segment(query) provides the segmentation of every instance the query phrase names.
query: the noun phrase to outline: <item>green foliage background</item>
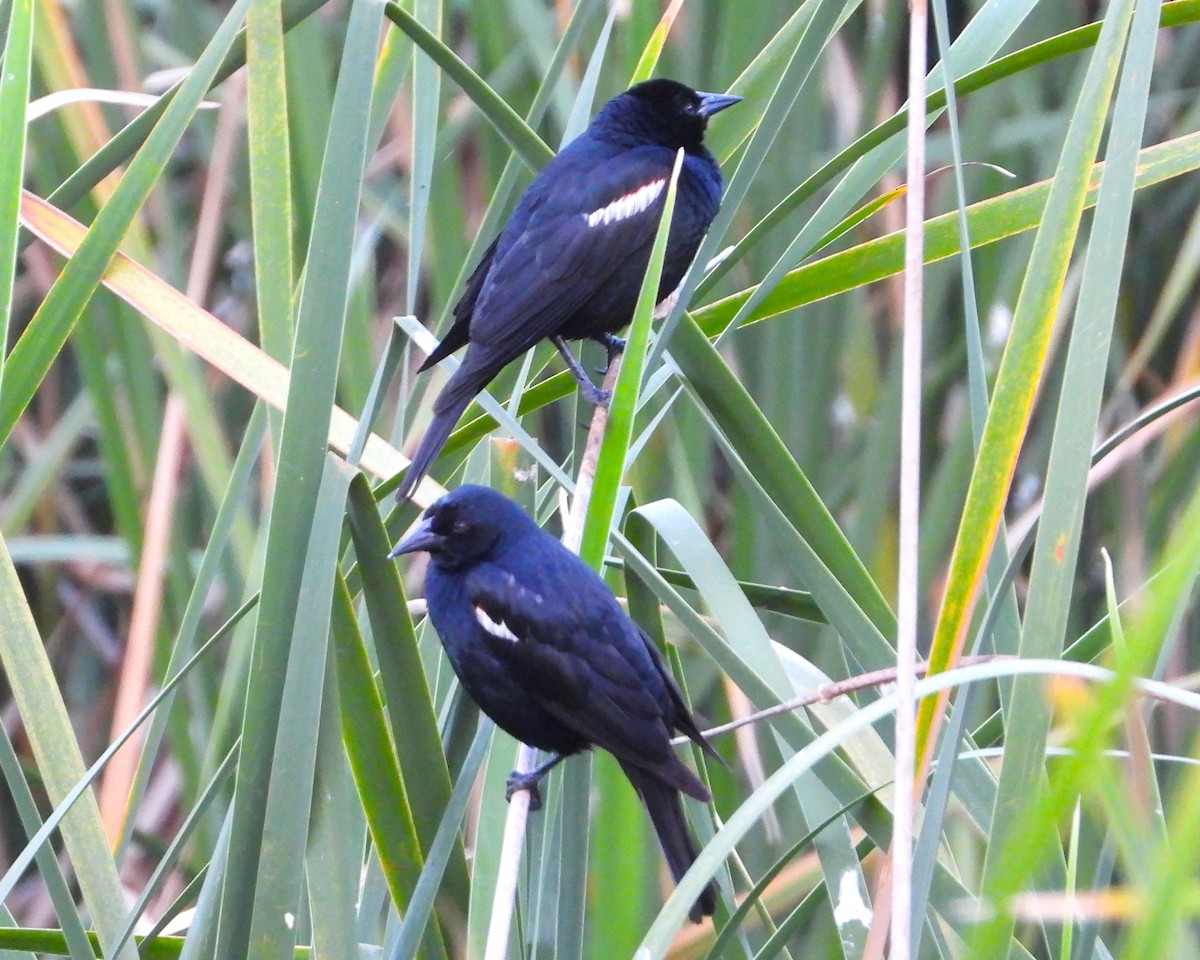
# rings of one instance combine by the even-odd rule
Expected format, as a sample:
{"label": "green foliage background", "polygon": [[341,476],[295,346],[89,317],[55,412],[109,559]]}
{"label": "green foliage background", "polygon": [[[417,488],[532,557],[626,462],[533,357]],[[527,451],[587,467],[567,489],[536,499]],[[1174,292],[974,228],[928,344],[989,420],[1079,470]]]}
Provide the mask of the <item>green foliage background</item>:
{"label": "green foliage background", "polygon": [[[810,702],[716,738],[728,770],[694,757],[716,798],[688,808],[706,851],[674,895],[636,798],[607,756],[572,759],[555,777],[525,841],[509,955],[566,957],[878,957],[885,926],[893,780],[897,475],[902,454],[920,458],[922,641],[937,671],[991,653],[925,682],[919,741],[936,760],[923,784],[912,877],[913,957],[1193,957],[1200,819],[1194,763],[1195,576],[1200,562],[1198,376],[1200,2],[983,0],[930,4],[958,84],[948,99],[940,64],[929,77],[922,449],[899,450],[905,4],[490,0],[0,1],[4,43],[0,93],[0,293],[7,346],[0,376],[0,960],[45,955],[135,957],[477,957],[485,954],[507,809],[500,798],[517,750],[462,698],[419,605],[420,580],[384,558],[417,511],[388,495],[445,372],[413,376],[468,272],[530,176],[610,96],[651,73],[746,97],[713,122],[708,142],[726,170],[727,200],[699,259],[733,248],[645,346],[645,375],[621,378],[581,547],[666,650],[700,715],[714,724],[807,697]],[[589,415],[547,344],[499,377],[449,445],[434,478],[500,485],[559,532],[559,492],[574,489]],[[713,874],[724,891],[715,924],[687,925],[688,904]],[[828,683],[884,671],[827,698]]]}

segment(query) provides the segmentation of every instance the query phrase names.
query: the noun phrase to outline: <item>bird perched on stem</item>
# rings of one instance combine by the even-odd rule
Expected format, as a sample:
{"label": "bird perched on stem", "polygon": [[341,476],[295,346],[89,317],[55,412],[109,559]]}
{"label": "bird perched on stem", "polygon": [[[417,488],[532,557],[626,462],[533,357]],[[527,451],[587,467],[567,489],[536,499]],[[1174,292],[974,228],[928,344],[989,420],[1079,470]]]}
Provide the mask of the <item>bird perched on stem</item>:
{"label": "bird perched on stem", "polygon": [[676,81],[657,79],[640,83],[607,102],[583,133],[552,159],[522,195],[504,229],[483,255],[453,310],[454,323],[442,342],[419,368],[426,370],[464,345],[469,346],[460,366],[434,401],[434,414],[397,492],[398,500],[408,497],[437,457],[466,406],[508,364],[543,339],[550,339],[562,354],[589,402],[607,403],[607,394],[594,385],[565,343],[569,339],[594,339],[604,344],[611,360],[625,345],[615,334],[630,323],[653,245],[677,151],[685,151],[657,299],[660,303],[678,287],[719,207],[723,182],[717,162],[702,144],[708,118],[742,99],[734,96],[698,92]]}
{"label": "bird perched on stem", "polygon": [[[707,803],[711,794],[671,748],[672,730],[680,730],[720,761],[702,735],[654,644],[623,610],[597,573],[541,528],[515,503],[492,489],[467,484],[430,505],[417,529],[394,549],[392,556],[421,551],[431,554],[425,587],[429,615],[462,686],[488,716],[518,740],[556,755],[533,772],[509,776],[507,795],[529,789],[533,810],[541,806],[537,783],[562,758],[598,745],[613,754],[646,807],[672,875],[677,882],[696,859],[696,848],[684,815],[680,792]],[[710,882],[689,912],[694,922],[714,912],[716,893]]]}

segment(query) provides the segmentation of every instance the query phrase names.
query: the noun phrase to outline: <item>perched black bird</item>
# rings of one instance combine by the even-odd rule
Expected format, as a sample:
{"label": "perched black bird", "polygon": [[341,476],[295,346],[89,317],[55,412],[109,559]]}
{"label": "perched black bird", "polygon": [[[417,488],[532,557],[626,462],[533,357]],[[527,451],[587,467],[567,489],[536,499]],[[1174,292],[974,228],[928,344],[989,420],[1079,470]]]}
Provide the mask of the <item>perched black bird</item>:
{"label": "perched black bird", "polygon": [[[396,547],[391,556],[424,550],[432,555],[425,586],[429,614],[460,682],[480,708],[515,739],[558,755],[531,773],[509,777],[508,794],[529,788],[534,809],[541,804],[536,782],[563,757],[598,745],[613,754],[645,804],[673,877],[678,881],[697,857],[685,818],[679,791],[704,802],[710,799],[707,789],[675,753],[669,741],[673,730],[680,730],[719,760],[716,753],[704,739],[653,643],[624,612],[597,573],[538,526],[517,504],[492,489],[467,484],[430,505],[420,526]],[[708,885],[689,913],[696,923],[715,909],[715,888]]]}
{"label": "perched black bird", "polygon": [[593,385],[565,343],[567,339],[596,339],[605,345],[611,359],[625,344],[614,334],[630,323],[661,215],[677,149],[686,150],[658,293],[660,302],[677,289],[719,207],[723,183],[718,165],[702,144],[708,117],[739,101],[738,97],[697,92],[675,81],[660,79],[640,83],[606,103],[585,131],[550,162],[524,192],[503,231],[483,255],[453,311],[454,323],[442,342],[421,367],[422,372],[464,345],[470,344],[461,365],[437,397],[432,420],[401,483],[396,498],[405,499],[432,465],[466,406],[506,365],[543,339],[551,339],[563,355],[590,403],[604,403],[608,396]]}

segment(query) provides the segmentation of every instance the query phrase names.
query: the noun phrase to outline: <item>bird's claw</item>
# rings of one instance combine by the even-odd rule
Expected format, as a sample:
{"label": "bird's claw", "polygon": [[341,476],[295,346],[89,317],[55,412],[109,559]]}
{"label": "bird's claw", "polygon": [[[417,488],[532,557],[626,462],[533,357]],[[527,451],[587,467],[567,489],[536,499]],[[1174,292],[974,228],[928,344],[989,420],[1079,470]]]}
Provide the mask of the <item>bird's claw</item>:
{"label": "bird's claw", "polygon": [[506,781],[505,801],[510,801],[516,792],[525,791],[529,792],[529,810],[533,812],[542,809],[542,800],[538,784],[542,774],[539,770],[524,774],[514,771],[509,776]]}
{"label": "bird's claw", "polygon": [[607,357],[607,363],[609,367],[616,357],[620,356],[623,352],[627,343],[626,339],[612,334],[605,334],[599,339],[606,349]]}
{"label": "bird's claw", "polygon": [[595,372],[602,375],[608,372],[614,360],[622,354],[627,344],[627,340],[610,333],[605,333],[592,338],[604,347],[606,352],[606,362],[604,368],[597,368]]}
{"label": "bird's claw", "polygon": [[580,384],[580,393],[586,401],[594,406],[607,407],[611,399],[611,392],[595,386],[594,384],[588,382]]}

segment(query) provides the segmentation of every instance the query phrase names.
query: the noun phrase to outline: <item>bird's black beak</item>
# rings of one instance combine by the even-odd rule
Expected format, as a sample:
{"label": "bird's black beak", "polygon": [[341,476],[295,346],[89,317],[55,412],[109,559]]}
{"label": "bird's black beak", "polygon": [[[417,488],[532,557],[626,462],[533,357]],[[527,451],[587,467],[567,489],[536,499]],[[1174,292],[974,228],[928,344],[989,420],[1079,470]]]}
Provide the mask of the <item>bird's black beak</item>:
{"label": "bird's black beak", "polygon": [[700,92],[700,113],[705,119],[737,103],[741,102],[743,98],[731,95]]}
{"label": "bird's black beak", "polygon": [[425,518],[411,534],[400,542],[389,554],[389,558],[395,558],[404,554],[424,551],[434,553],[439,552],[445,543],[445,538],[432,529],[432,518]]}

